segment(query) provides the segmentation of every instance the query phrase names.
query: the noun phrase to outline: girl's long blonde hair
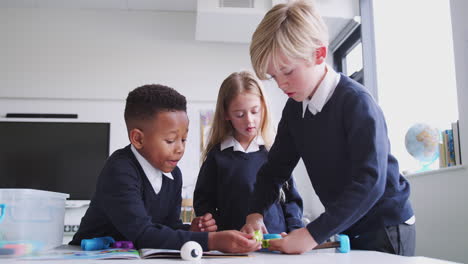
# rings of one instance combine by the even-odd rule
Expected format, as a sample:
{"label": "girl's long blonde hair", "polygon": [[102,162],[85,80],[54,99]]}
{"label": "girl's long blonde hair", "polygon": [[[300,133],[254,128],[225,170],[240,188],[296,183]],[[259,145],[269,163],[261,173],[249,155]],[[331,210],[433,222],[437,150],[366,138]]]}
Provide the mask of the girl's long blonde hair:
{"label": "girl's long blonde hair", "polygon": [[260,127],[260,133],[264,140],[266,149],[269,149],[273,142],[275,134],[272,125],[270,114],[268,107],[267,99],[265,95],[261,81],[250,71],[241,71],[239,72],[234,72],[225,79],[221,85],[218,95],[216,107],[212,126],[209,135],[209,140],[202,154],[202,161],[206,160],[207,155],[212,148],[223,141],[228,136],[232,134],[233,128],[230,121],[225,119],[228,107],[234,98],[241,93],[251,93],[259,96],[262,104],[262,119]]}

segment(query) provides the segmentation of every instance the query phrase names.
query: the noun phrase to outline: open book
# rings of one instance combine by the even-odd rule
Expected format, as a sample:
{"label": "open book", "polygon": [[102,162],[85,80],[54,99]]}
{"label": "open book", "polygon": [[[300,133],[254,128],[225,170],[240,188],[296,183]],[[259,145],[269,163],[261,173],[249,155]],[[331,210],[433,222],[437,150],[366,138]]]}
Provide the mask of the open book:
{"label": "open book", "polygon": [[[158,249],[143,248],[145,249],[139,249],[140,257],[144,259],[159,258],[181,258],[180,254],[180,250]],[[225,253],[218,251],[206,251],[208,252],[203,252],[203,254],[202,258],[225,257],[245,257],[249,255],[246,253]]]}
{"label": "open book", "polygon": [[[54,250],[31,256],[20,258],[24,260],[43,260],[66,259],[140,259],[163,258],[180,258],[180,250],[158,249],[142,249],[138,250],[132,249],[110,248],[110,249],[91,251]],[[203,252],[203,258],[224,257],[244,257],[249,255],[245,253],[224,253],[217,251],[209,251],[207,252]]]}

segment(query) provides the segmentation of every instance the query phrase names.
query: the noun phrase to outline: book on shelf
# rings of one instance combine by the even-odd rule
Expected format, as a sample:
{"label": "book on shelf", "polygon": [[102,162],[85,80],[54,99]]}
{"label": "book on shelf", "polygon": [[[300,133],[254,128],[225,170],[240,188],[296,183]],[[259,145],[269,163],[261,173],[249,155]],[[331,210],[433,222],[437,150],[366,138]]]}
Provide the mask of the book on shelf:
{"label": "book on shelf", "polygon": [[442,142],[439,146],[439,162],[440,168],[449,167],[463,164],[462,163],[461,151],[460,144],[460,140],[459,121],[451,123],[451,129],[443,130],[441,134]]}
{"label": "book on shelf", "polygon": [[439,146],[439,167],[441,168],[443,168],[447,167],[446,156],[445,146],[444,143],[440,143]]}
{"label": "book on shelf", "polygon": [[444,162],[442,167],[449,167],[454,165],[451,158],[452,157],[451,153],[449,132],[448,131],[450,130],[445,130],[443,131],[442,132],[442,137],[443,153],[439,153],[444,155],[442,159]]}
{"label": "book on shelf", "polygon": [[448,144],[449,162],[449,166],[455,166],[456,164],[455,159],[455,155],[453,137],[453,133],[451,129],[448,130],[446,130],[448,141],[447,140]]}
{"label": "book on shelf", "polygon": [[[160,249],[142,249],[138,250],[134,249],[118,248],[110,248],[110,249],[90,251],[72,250],[53,250],[31,256],[27,256],[20,259],[25,260],[36,260],[81,259],[138,259],[170,258],[181,258],[180,254],[180,250]],[[203,253],[202,258],[213,258],[217,257],[221,258],[228,257],[243,257],[250,256],[246,253],[224,253],[217,251],[208,251]]]}
{"label": "book on shelf", "polygon": [[460,139],[459,126],[459,122],[457,119],[457,121],[452,123],[451,126],[452,126],[453,140],[454,149],[455,161],[456,165],[461,165],[462,163],[461,156]]}

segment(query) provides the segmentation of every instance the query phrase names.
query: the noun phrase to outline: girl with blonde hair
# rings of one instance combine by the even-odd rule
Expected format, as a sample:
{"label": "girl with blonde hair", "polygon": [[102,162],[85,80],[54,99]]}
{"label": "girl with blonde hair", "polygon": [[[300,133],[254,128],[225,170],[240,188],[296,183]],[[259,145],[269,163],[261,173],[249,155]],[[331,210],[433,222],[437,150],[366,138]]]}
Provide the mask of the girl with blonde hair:
{"label": "girl with blonde hair", "polygon": [[[248,210],[248,204],[253,191],[258,170],[267,159],[268,151],[272,144],[274,133],[271,123],[267,102],[261,83],[250,71],[234,72],[224,80],[220,88],[213,122],[208,143],[203,153],[203,163],[200,170],[194,194],[194,208],[197,215],[212,214],[218,226],[218,230],[240,229],[244,225]],[[264,215],[265,228],[263,232],[277,233],[288,232],[302,227],[302,200],[291,177],[282,188],[280,198],[265,210]]]}

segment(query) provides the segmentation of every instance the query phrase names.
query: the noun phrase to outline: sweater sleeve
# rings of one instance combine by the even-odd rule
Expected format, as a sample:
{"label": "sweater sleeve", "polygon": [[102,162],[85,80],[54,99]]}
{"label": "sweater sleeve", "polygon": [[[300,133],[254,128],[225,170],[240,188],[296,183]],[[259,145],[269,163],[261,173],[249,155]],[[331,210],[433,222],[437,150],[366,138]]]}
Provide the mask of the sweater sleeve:
{"label": "sweater sleeve", "polygon": [[350,183],[345,187],[343,192],[337,197],[335,201],[325,206],[325,212],[315,220],[308,224],[307,228],[317,242],[321,243],[333,235],[342,232],[350,227],[364,216],[375,204],[380,199],[384,192],[386,181],[386,176],[389,148],[386,126],[382,112],[371,96],[363,91],[359,93],[354,93],[345,103],[343,107],[344,115],[343,121],[344,123],[347,144],[344,151],[349,152],[351,166],[349,171]]}
{"label": "sweater sleeve", "polygon": [[126,238],[134,242],[137,248],[155,248],[178,249],[186,242],[192,240],[197,241],[202,246],[204,250],[208,250],[208,234],[204,233],[175,230],[167,226],[160,224],[152,224],[151,217],[147,212],[142,199],[141,186],[142,183],[135,171],[136,170],[129,160],[118,160],[119,166],[110,166],[106,173],[107,177],[102,182],[99,187],[99,193],[102,197],[101,202],[101,206],[108,218],[118,231]]}
{"label": "sweater sleeve", "polygon": [[290,103],[289,101],[283,110],[282,117],[279,124],[277,134],[274,142],[268,154],[268,161],[262,166],[257,174],[257,179],[254,187],[254,191],[250,201],[248,214],[259,213],[263,215],[265,210],[271,206],[276,201],[279,196],[279,191],[281,187],[291,176],[291,174],[298,162],[300,157],[292,141],[288,126],[288,106]]}
{"label": "sweater sleeve", "polygon": [[217,211],[217,168],[216,161],[213,154],[213,151],[210,151],[206,159],[203,163],[199,172],[194,193],[194,209],[197,216],[201,216],[207,213],[211,213],[216,221]]}
{"label": "sweater sleeve", "polygon": [[288,186],[283,188],[285,195],[285,201],[282,205],[285,219],[287,226],[287,232],[290,232],[296,229],[304,227],[302,220],[303,212],[303,202],[301,197],[298,191],[293,177],[292,176],[288,182]]}

